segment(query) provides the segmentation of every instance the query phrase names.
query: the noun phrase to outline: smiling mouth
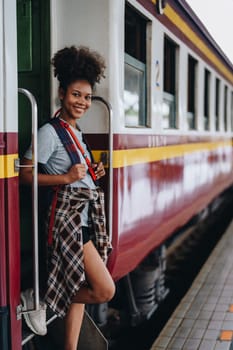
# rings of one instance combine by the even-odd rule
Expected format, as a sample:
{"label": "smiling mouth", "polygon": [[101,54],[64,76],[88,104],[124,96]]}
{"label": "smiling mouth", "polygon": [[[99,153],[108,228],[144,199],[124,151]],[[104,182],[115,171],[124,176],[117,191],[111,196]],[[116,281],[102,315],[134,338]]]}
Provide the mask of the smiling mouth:
{"label": "smiling mouth", "polygon": [[74,107],[74,110],[77,112],[83,112],[86,110],[82,107],[78,106],[79,107]]}

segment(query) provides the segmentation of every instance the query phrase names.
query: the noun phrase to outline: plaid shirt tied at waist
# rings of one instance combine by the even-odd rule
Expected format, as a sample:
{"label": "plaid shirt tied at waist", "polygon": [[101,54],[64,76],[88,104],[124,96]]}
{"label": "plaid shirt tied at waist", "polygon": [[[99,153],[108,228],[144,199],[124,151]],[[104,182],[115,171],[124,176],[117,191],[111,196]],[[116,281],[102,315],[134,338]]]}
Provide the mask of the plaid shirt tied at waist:
{"label": "plaid shirt tied at waist", "polygon": [[[52,233],[52,243],[49,248],[48,271],[48,285],[45,300],[51,309],[60,317],[64,317],[66,314],[74,296],[85,281],[84,265],[83,260],[83,243],[81,221],[81,213],[87,203],[89,206],[89,227],[92,240],[102,259],[106,263],[108,255],[112,248],[106,230],[106,222],[104,206],[104,193],[98,186],[96,189],[80,188],[72,188],[69,186],[65,186],[58,190]],[[49,217],[51,212],[50,206]]]}

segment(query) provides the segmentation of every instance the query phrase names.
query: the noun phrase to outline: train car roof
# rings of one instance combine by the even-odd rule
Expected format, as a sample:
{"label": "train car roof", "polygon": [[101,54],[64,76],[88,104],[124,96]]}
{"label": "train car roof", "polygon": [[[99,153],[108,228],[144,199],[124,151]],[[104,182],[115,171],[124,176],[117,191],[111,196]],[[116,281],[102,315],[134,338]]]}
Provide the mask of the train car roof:
{"label": "train car roof", "polygon": [[171,0],[169,1],[172,6],[176,6],[178,5],[182,10],[193,28],[203,39],[205,41],[215,50],[219,57],[220,58],[228,65],[231,70],[233,70],[233,64],[218,44],[203,23],[185,0]]}

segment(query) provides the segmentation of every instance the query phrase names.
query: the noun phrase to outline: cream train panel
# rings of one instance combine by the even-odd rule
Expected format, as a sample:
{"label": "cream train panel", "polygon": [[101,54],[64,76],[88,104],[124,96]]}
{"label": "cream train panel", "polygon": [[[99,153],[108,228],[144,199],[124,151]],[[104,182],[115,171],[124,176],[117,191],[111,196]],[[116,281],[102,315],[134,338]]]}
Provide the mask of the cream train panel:
{"label": "cream train panel", "polygon": [[[63,47],[71,45],[83,45],[97,51],[104,56],[107,64],[106,77],[97,87],[96,94],[101,96],[109,101],[109,90],[111,70],[116,68],[116,64],[114,68],[110,56],[110,50],[112,50],[112,44],[111,33],[113,21],[109,19],[109,14],[112,10],[111,8],[116,1],[101,0],[95,1],[86,0],[81,1],[80,7],[80,1],[72,0],[65,1],[59,0],[55,1],[51,0],[51,50],[52,54]],[[82,125],[85,132],[104,133],[108,133],[108,126],[107,117],[103,113],[103,106],[102,108],[93,103],[93,107],[89,115],[84,118]],[[59,101],[57,101],[57,84],[54,78],[52,84],[52,111],[59,107]],[[93,28],[97,29],[93,33]],[[114,50],[117,50],[114,44]]]}
{"label": "cream train panel", "polygon": [[1,78],[0,81],[0,132],[17,132],[18,128],[17,115],[17,76],[17,50],[16,27],[16,1],[12,0],[0,0],[0,73]]}

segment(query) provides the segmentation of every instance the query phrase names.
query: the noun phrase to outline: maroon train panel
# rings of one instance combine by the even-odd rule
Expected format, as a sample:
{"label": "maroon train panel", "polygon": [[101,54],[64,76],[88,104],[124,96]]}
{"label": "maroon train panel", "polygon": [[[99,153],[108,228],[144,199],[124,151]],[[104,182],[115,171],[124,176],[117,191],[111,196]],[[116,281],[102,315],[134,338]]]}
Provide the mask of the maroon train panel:
{"label": "maroon train panel", "polygon": [[[114,249],[110,257],[108,265],[113,277],[117,280],[131,271],[153,250],[158,247],[178,229],[184,225],[195,215],[207,206],[212,200],[233,183],[233,160],[232,150],[228,147],[222,149],[200,152],[187,153],[184,157],[177,157],[170,159],[118,168],[114,169],[113,200],[113,243]],[[163,144],[177,144],[184,143],[185,137],[172,137],[172,141],[167,137],[163,137]],[[122,149],[126,148],[124,142],[128,138],[120,135],[118,141],[118,147]],[[195,142],[204,142],[204,138],[198,137]],[[143,137],[139,138],[140,148],[143,145]],[[212,136],[208,141],[215,141]],[[186,137],[186,143],[190,141]],[[145,135],[144,140],[148,140]]]}
{"label": "maroon train panel", "polygon": [[[0,205],[1,209],[0,236],[1,241],[0,250],[0,273],[3,280],[1,279],[0,298],[1,304],[9,307],[11,343],[11,348],[15,350],[21,350],[21,322],[17,318],[16,312],[17,306],[21,304],[19,299],[20,293],[20,243],[19,220],[18,176],[14,176],[12,177],[0,179],[0,191],[1,201]],[[1,155],[4,155],[6,160],[8,155],[14,154],[17,155],[18,151],[18,133],[4,133],[0,134],[1,146]]]}

